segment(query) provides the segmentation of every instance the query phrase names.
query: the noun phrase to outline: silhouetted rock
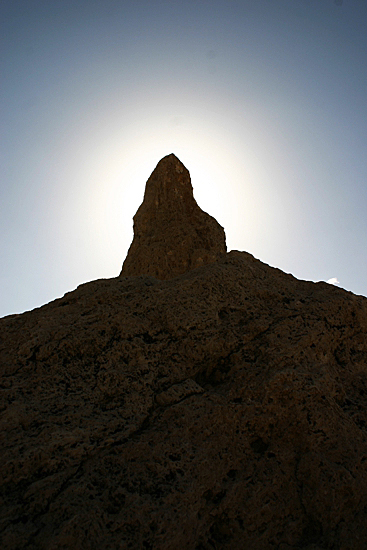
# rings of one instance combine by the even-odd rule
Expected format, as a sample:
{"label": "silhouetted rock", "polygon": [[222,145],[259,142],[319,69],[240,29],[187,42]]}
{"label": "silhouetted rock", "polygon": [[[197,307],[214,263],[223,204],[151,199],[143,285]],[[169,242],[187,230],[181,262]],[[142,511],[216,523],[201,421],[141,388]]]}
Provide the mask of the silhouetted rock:
{"label": "silhouetted rock", "polygon": [[258,261],[245,252],[230,252],[213,263],[166,281],[148,276],[126,277],[91,282],[32,312],[0,319],[1,411],[0,526],[1,549],[105,549],[206,550],[219,549],[290,550],[366,550],[367,536],[367,299],[326,284],[300,281]]}
{"label": "silhouetted rock", "polygon": [[169,279],[190,270],[215,261],[226,252],[225,234],[223,229],[214,218],[201,210],[194,199],[190,176],[188,171],[175,155],[171,154],[165,157],[160,161],[147,182],[143,202],[134,216],[134,238],[122,268],[121,275],[125,276],[138,275],[151,275],[160,279]]}

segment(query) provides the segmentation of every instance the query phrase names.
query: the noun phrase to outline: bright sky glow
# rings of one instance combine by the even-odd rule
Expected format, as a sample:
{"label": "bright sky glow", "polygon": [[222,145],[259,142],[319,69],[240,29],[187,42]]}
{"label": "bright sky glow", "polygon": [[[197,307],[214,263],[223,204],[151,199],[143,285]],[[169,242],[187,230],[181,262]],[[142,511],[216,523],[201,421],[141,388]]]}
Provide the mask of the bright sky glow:
{"label": "bright sky glow", "polygon": [[366,296],[367,176],[367,3],[363,0],[313,0],[169,1],[65,0],[41,1],[5,0],[0,6],[3,87],[1,92],[2,132],[1,140],[0,253],[0,316],[35,308],[90,280],[118,276],[132,238],[132,218],[142,200],[146,181],[161,157],[174,152],[190,171],[197,203],[225,228],[228,249],[246,250],[266,263],[303,279],[333,281],[329,276],[336,272],[343,288]]}

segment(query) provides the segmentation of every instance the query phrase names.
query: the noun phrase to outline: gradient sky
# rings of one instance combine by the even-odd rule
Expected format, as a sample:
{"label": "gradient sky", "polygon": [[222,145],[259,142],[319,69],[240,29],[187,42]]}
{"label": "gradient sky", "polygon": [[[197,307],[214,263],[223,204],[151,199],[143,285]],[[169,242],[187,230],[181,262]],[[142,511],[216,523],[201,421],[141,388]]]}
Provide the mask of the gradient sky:
{"label": "gradient sky", "polygon": [[367,0],[228,0],[162,1],[2,0],[0,5],[1,75],[1,211],[0,316],[32,309],[63,295],[83,282],[118,276],[132,238],[132,218],[142,200],[146,181],[161,157],[174,152],[190,171],[196,200],[201,208],[215,217],[226,230],[228,249],[245,250],[266,263],[302,279],[317,281],[337,278],[342,288],[367,296],[367,135]]}

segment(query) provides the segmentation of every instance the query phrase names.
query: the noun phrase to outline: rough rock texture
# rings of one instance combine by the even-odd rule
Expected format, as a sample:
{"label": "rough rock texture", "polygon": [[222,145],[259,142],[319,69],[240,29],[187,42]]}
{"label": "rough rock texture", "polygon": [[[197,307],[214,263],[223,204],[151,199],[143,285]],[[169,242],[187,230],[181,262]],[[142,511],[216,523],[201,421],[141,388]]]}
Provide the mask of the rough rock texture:
{"label": "rough rock texture", "polygon": [[244,252],[230,252],[217,262],[164,282],[149,276],[94,281],[37,310],[0,319],[1,408],[0,531],[1,549],[105,549],[206,550],[221,549],[282,550],[299,549],[366,550],[367,538],[367,300],[327,284],[300,281],[266,265]]}
{"label": "rough rock texture", "polygon": [[188,171],[175,155],[171,154],[165,157],[160,161],[147,182],[143,202],[134,216],[134,238],[122,268],[121,275],[125,276],[138,275],[151,275],[163,280],[172,278],[194,268],[214,262],[226,252],[225,234],[223,229],[214,218],[201,210],[194,199],[190,176]]}

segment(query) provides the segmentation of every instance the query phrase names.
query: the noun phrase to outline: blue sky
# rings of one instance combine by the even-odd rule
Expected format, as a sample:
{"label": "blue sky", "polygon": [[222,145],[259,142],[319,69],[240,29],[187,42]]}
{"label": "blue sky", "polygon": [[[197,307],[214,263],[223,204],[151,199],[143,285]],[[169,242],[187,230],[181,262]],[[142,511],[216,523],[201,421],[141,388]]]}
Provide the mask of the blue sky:
{"label": "blue sky", "polygon": [[342,288],[367,296],[367,266],[366,247],[367,225],[367,4],[365,0],[139,1],[3,0],[0,5],[1,36],[1,213],[0,316],[33,309],[90,280],[118,276],[132,238],[132,218],[142,200],[145,182],[161,157],[174,152],[189,169],[198,205],[225,226],[228,249],[246,250],[266,263],[300,278],[315,281],[337,278]]}

